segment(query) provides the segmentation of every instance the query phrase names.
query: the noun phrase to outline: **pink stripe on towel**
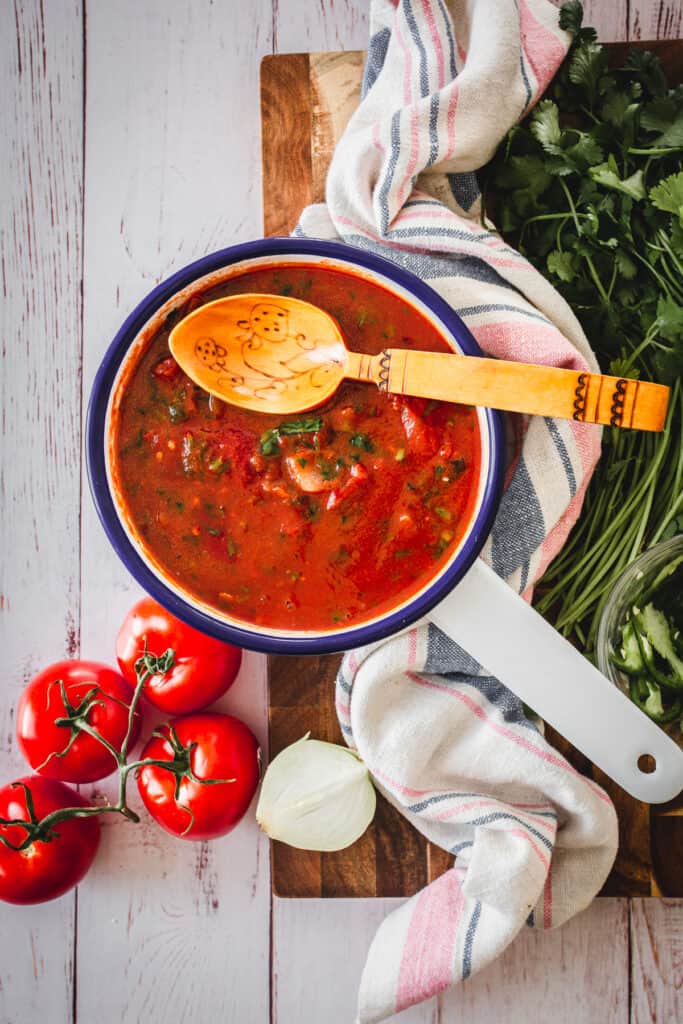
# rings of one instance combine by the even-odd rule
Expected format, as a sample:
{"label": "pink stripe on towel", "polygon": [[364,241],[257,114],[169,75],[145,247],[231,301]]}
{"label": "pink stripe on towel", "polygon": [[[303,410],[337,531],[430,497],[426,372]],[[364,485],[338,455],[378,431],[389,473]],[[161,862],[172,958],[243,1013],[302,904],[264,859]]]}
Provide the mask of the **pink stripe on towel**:
{"label": "pink stripe on towel", "polygon": [[465,903],[458,874],[451,869],[421,892],[416,901],[409,925],[400,966],[395,1008],[397,1012],[448,987],[452,981],[455,942]]}

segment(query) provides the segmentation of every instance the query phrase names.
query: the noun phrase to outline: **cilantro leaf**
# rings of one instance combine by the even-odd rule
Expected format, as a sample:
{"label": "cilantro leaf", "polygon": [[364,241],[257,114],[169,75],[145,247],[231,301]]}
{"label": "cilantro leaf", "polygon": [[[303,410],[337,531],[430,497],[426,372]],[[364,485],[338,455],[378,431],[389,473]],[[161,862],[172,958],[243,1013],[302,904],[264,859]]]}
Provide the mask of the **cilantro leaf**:
{"label": "cilantro leaf", "polygon": [[279,432],[284,435],[293,435],[303,433],[314,433],[320,431],[322,427],[322,419],[319,417],[311,417],[297,420],[286,421],[280,424],[278,428]]}
{"label": "cilantro leaf", "polygon": [[603,119],[609,123],[618,127],[622,125],[630,106],[632,105],[630,99],[626,93],[622,92],[613,91],[608,94],[602,107],[601,114]]}
{"label": "cilantro leaf", "polygon": [[563,281],[568,282],[572,281],[576,275],[575,268],[575,262],[573,254],[565,251],[555,250],[547,255],[547,267],[549,272],[554,274]]}
{"label": "cilantro leaf", "polygon": [[576,36],[581,28],[583,17],[583,8],[580,0],[569,0],[561,6],[559,14],[559,27]]}
{"label": "cilantro leaf", "polygon": [[614,255],[619,273],[627,280],[631,280],[636,276],[637,270],[636,265],[622,249]]}
{"label": "cilantro leaf", "polygon": [[536,198],[546,190],[552,182],[550,175],[548,174],[540,157],[533,155],[511,156],[509,160],[496,176],[496,184],[515,190],[527,190],[533,198]]}
{"label": "cilantro leaf", "polygon": [[660,132],[658,136],[648,144],[658,148],[670,148],[683,147],[683,104],[676,101],[675,94],[671,93],[667,96],[657,98],[645,106],[640,117],[640,125],[648,131]]}
{"label": "cilantro leaf", "polygon": [[590,135],[586,133],[567,151],[567,155],[577,164],[582,165],[581,169],[590,166],[598,164],[604,159],[604,152],[597,140]]}
{"label": "cilantro leaf", "polygon": [[653,205],[658,209],[678,216],[681,227],[683,227],[683,170],[662,180],[649,191],[649,198]]}
{"label": "cilantro leaf", "polygon": [[610,167],[608,162],[589,168],[589,173],[593,180],[604,187],[620,191],[634,199],[639,200],[645,198],[645,190],[643,182],[643,173],[640,169],[626,179],[621,180],[615,170]]}
{"label": "cilantro leaf", "polygon": [[666,296],[661,296],[657,303],[657,325],[660,336],[669,341],[683,341],[683,308],[673,298]]}
{"label": "cilantro leaf", "polygon": [[322,427],[322,419],[318,416],[296,420],[286,421],[273,428],[269,428],[260,435],[259,446],[261,454],[265,456],[272,456],[280,454],[280,440],[282,436],[318,432]]}
{"label": "cilantro leaf", "polygon": [[591,107],[603,89],[602,79],[607,69],[607,55],[604,47],[595,42],[587,41],[577,48],[570,62],[568,73],[571,82],[583,89]]}
{"label": "cilantro leaf", "polygon": [[544,148],[557,145],[561,138],[561,131],[559,123],[559,113],[557,105],[550,100],[542,100],[534,110],[529,127],[532,133]]}
{"label": "cilantro leaf", "polygon": [[632,73],[629,77],[636,77],[652,96],[662,95],[666,92],[667,86],[661,63],[657,57],[650,51],[632,49],[629,53],[624,65],[626,70]]}

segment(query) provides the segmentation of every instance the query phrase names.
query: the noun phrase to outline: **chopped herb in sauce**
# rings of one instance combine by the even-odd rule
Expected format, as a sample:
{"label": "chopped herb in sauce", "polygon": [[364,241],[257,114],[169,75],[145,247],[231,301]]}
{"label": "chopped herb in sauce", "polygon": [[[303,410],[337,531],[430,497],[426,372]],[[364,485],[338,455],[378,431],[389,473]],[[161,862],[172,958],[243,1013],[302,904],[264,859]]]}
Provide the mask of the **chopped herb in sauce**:
{"label": "chopped herb in sauce", "polygon": [[169,417],[172,423],[180,423],[185,421],[188,419],[188,415],[183,405],[179,403],[170,403],[168,409]]}
{"label": "chopped herb in sauce", "polygon": [[262,455],[271,456],[280,454],[280,437],[309,433],[316,433],[322,429],[322,419],[318,417],[287,421],[265,431],[260,436],[260,451]]}
{"label": "chopped herb in sauce", "polygon": [[235,557],[239,550],[238,546],[231,537],[228,537],[226,546],[227,548],[228,555],[231,559]]}
{"label": "chopped herb in sauce", "polygon": [[370,453],[374,451],[374,447],[370,438],[366,433],[358,433],[351,436],[349,440],[350,445]]}

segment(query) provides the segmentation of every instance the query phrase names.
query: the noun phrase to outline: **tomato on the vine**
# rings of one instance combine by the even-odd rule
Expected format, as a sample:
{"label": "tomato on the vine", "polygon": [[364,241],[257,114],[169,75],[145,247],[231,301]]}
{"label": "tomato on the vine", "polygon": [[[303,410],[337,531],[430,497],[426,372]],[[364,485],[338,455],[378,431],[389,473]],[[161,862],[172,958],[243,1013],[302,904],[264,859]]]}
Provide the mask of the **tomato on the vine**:
{"label": "tomato on the vine", "polygon": [[258,785],[260,770],[258,742],[249,728],[237,718],[220,713],[204,713],[178,718],[161,727],[158,735],[153,735],[144,748],[140,760],[152,759],[169,762],[169,768],[152,765],[141,767],[138,778],[138,788],[147,809],[158,824],[173,835],[190,840],[212,839],[226,834],[238,823],[248,808]]}
{"label": "tomato on the vine", "polygon": [[[74,660],[55,663],[36,675],[22,693],[17,714],[17,738],[21,751],[33,769],[46,777],[77,783],[93,782],[111,774],[116,769],[116,760],[106,747],[81,727],[94,730],[116,750],[120,752],[128,729],[129,707],[134,690],[119,673],[100,663]],[[134,745],[140,728],[140,714],[136,712],[129,745]]]}
{"label": "tomato on the vine", "polygon": [[38,903],[56,898],[78,884],[90,867],[98,847],[100,828],[97,816],[57,821],[23,850],[10,848],[21,846],[27,838],[28,830],[22,825],[10,823],[16,821],[36,822],[65,808],[84,808],[91,806],[76,792],[60,782],[37,775],[23,778],[0,788],[0,900],[16,904]]}
{"label": "tomato on the vine", "polygon": [[[224,694],[235,680],[241,663],[241,649],[207,636],[177,619],[152,598],[146,596],[130,610],[118,634],[116,648],[118,663],[123,674],[133,685],[136,681],[136,665],[144,657],[149,675],[144,684],[144,694],[152,704],[170,714],[184,714],[205,708]],[[174,652],[166,661],[163,657],[170,651]]]}

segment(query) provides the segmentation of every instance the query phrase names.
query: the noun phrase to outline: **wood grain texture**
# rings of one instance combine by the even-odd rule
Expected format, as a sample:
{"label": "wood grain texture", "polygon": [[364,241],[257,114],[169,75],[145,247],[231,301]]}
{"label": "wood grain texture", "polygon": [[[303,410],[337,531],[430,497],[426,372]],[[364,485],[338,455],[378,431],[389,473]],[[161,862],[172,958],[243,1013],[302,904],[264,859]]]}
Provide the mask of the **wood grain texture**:
{"label": "wood grain texture", "polygon": [[[86,118],[84,368],[86,391],[110,338],[137,301],[161,279],[207,252],[259,234],[258,184],[253,172],[258,152],[258,131],[244,131],[244,124],[258,124],[258,58],[271,48],[269,0],[243,6],[198,4],[188,0],[139,4],[133,0],[119,0],[114,4],[94,4],[89,11]],[[177,841],[156,827],[146,814],[138,828],[122,820],[107,822],[98,859],[79,893],[77,951],[79,979],[103,979],[102,944],[106,935],[107,1023],[173,1020],[196,1023],[218,1018],[227,1024],[266,1020],[269,1012],[269,893],[268,844],[257,829],[252,811],[232,834],[210,845]],[[111,549],[87,497],[83,509],[82,645],[85,653],[111,658],[118,624],[138,591]],[[218,706],[243,718],[265,744],[263,658],[247,656],[239,680]],[[76,1015],[82,1021],[102,1019],[101,986],[84,981],[77,986]],[[97,786],[99,792],[111,792],[109,782]]]}
{"label": "wood grain texture", "polygon": [[683,1019],[683,900],[633,899],[631,903],[631,984],[632,1000],[630,1024],[676,1024]]}
{"label": "wood grain texture", "polygon": [[[266,231],[292,231],[304,202],[324,200],[324,183],[332,152],[358,102],[362,69],[362,52],[277,55],[264,61],[261,72],[263,133],[263,188]],[[304,897],[324,896],[411,895],[450,866],[453,858],[426,843],[397,812],[381,801],[373,828],[355,847],[335,855],[301,855],[276,843],[273,852],[273,889],[279,896]],[[309,730],[317,737],[340,741],[334,708],[334,660],[271,658],[270,735],[274,752]],[[617,807],[620,823],[620,848],[613,870],[603,890],[605,895],[683,895],[683,884],[666,858],[664,840],[659,881],[653,875],[649,807],[634,800],[554,733],[552,740],[578,769],[592,775],[608,790]],[[652,44],[672,82],[683,78],[683,43],[660,42]],[[610,46],[610,59],[615,66],[623,61],[630,44],[617,43]],[[286,155],[290,146],[298,153],[294,173],[287,171]],[[655,836],[677,834],[675,824],[658,828]],[[301,104],[308,102],[312,115],[301,115]]]}
{"label": "wood grain texture", "polygon": [[364,48],[367,44],[369,33],[369,0],[297,0],[273,0],[273,53],[349,50]]}
{"label": "wood grain texture", "polygon": [[683,33],[683,0],[629,0],[628,7],[629,16],[628,23],[628,38],[633,40],[646,39],[679,39]]}
{"label": "wood grain texture", "polygon": [[469,1021],[478,1024],[518,1024],[526,1020],[573,1021],[588,1024],[629,1024],[629,994],[628,985],[629,959],[628,900],[604,899],[596,902],[561,928],[546,933],[525,928],[504,954],[486,969],[463,985],[442,995],[439,1000],[439,1024]]}
{"label": "wood grain texture", "polygon": [[303,54],[289,56],[283,63],[274,57],[266,57],[261,66],[261,99],[262,157],[264,164],[273,168],[277,178],[276,189],[264,194],[264,235],[269,236],[288,235],[296,223],[293,211],[299,211],[312,200],[310,139],[311,121],[310,90],[308,76],[308,56]]}
{"label": "wood grain texture", "polygon": [[[628,38],[629,6],[631,0],[582,0],[584,11],[583,24],[595,27],[600,41],[605,42],[621,41]],[[551,0],[559,8],[565,0]]]}
{"label": "wood grain texture", "polygon": [[[21,685],[36,669],[63,655],[79,653],[79,471],[82,207],[83,55],[88,65],[88,187],[85,291],[88,378],[127,311],[157,280],[204,251],[260,235],[261,202],[258,175],[258,64],[278,38],[281,50],[359,48],[366,45],[367,0],[259,0],[249,5],[182,0],[134,4],[129,0],[8,0],[0,6],[0,137],[3,147],[3,191],[0,207],[2,390],[0,612],[3,700],[0,706],[0,766],[4,780],[25,770],[13,743],[13,710]],[[0,906],[0,1021],[4,1024],[70,1024],[75,1018],[107,1024],[143,1020],[148,1024],[221,1018],[266,1024],[269,1014],[267,848],[249,823],[211,849],[176,843],[143,827],[107,826],[98,867],[79,892],[79,942],[76,962],[74,895],[36,909]],[[351,1020],[362,963],[371,937],[395,900],[274,901],[272,1019],[284,1024]],[[629,987],[620,967],[611,973],[612,938],[592,915],[580,937],[605,974],[565,972],[554,941],[536,951],[542,966],[531,968],[521,940],[509,952],[498,1005],[508,985],[520,1000],[520,1021],[536,1012],[551,989],[556,1024],[580,1022],[584,985]],[[681,903],[644,900],[645,954],[633,980],[634,1022],[680,1020]],[[104,540],[83,488],[83,655],[108,659],[119,618],[136,593]],[[587,20],[599,26],[603,39],[622,38],[626,7],[633,12],[634,28],[657,23],[658,0],[592,0]],[[263,659],[250,656],[224,707],[242,715],[263,738]],[[447,999],[401,1014],[399,1024],[456,1024]],[[469,1018],[472,1024],[498,1024],[481,995]],[[441,870],[442,850],[427,850],[429,877]],[[633,912],[634,960],[643,925]],[[330,730],[334,712],[324,707],[322,730]],[[196,1009],[187,1008],[188,992],[197,996]]]}
{"label": "wood grain texture", "polygon": [[[629,931],[628,900],[600,900],[557,931],[539,932],[525,928],[499,960],[457,988],[389,1020],[398,1024],[516,1024],[529,1020],[550,1020],[564,1024],[629,1024]],[[347,1024],[354,1019],[356,993],[367,950],[378,925],[401,901],[386,899],[355,901],[309,901],[305,919],[297,901],[274,899],[273,912],[274,962],[273,966],[274,1024],[294,1024],[299,1021],[323,1021],[327,1024]],[[326,977],[325,986],[312,984],[310,979]],[[674,1016],[657,1018],[673,1024]]]}
{"label": "wood grain texture", "polygon": [[[79,569],[81,278],[82,160],[82,14],[79,0],[47,5],[35,0],[0,4],[0,136],[3,152],[0,230],[2,370],[0,374],[1,470],[0,644],[2,651],[2,700],[0,704],[0,778],[3,784],[28,772],[14,742],[14,710],[23,685],[44,665],[78,653]],[[70,1020],[73,997],[75,898],[73,892],[46,907],[26,908],[1,905],[0,1020],[9,1022],[51,1020],[58,1024]]]}

